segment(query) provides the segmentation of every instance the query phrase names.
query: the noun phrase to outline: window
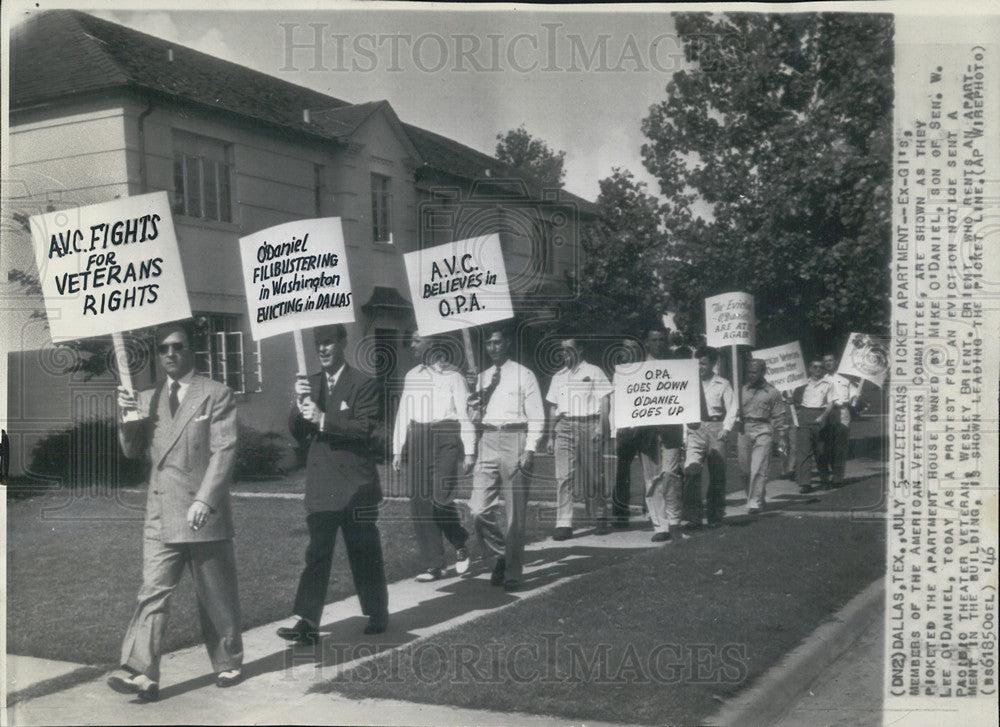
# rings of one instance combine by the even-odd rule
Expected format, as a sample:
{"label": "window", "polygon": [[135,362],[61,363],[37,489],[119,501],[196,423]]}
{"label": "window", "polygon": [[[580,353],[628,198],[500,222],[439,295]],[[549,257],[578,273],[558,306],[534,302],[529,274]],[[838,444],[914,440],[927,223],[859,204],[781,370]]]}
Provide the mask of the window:
{"label": "window", "polygon": [[176,130],[173,135],[174,153],[174,213],[191,217],[228,222],[232,222],[231,185],[231,145],[219,141]]}
{"label": "window", "polygon": [[372,173],[371,178],[372,212],[373,240],[379,242],[392,243],[391,222],[391,203],[390,178],[381,174]]}
{"label": "window", "polygon": [[314,164],[314,213],[317,218],[322,217],[323,203],[323,196],[325,193],[325,178],[323,165]]}
{"label": "window", "polygon": [[[243,343],[243,334],[240,328],[240,316],[234,315],[195,314],[202,324],[194,342],[195,364],[198,372],[227,385],[235,392],[241,394],[247,393],[246,372]],[[257,380],[255,392],[261,391],[262,376],[260,366],[260,347],[257,341],[254,353],[254,366]]]}

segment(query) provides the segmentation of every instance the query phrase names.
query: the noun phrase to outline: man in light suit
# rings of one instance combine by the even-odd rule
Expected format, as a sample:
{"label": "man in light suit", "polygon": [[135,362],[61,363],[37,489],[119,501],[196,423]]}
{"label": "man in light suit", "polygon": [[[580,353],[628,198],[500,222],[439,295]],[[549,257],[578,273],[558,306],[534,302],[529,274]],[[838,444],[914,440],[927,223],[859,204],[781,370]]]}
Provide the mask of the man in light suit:
{"label": "man in light suit", "polygon": [[138,603],[124,640],[121,657],[122,669],[108,678],[108,685],[117,692],[137,695],[142,702],[157,700],[160,652],[166,627],[170,597],[186,566],[194,577],[204,638],[219,687],[230,687],[242,680],[243,649],[229,489],[237,450],[237,411],[232,391],[222,384],[195,373],[192,327],[186,322],[163,325],[156,333],[157,352],[168,379],[156,389],[135,393],[119,388],[118,401],[124,419],[119,428],[119,439],[126,457],[135,458],[148,454],[152,463],[147,496],[143,554],[143,584],[138,595]]}
{"label": "man in light suit", "polygon": [[351,571],[363,613],[369,616],[365,634],[381,634],[388,626],[388,599],[376,509],[382,498],[375,462],[374,440],[380,417],[381,396],[378,381],[347,366],[345,359],[347,332],[344,325],[317,326],[313,331],[322,371],[309,377],[300,377],[295,384],[296,400],[292,408],[289,423],[293,436],[308,448],[305,502],[310,539],[293,608],[293,625],[279,628],[277,632],[281,638],[298,643],[316,644],[328,584],[337,529],[342,529]]}

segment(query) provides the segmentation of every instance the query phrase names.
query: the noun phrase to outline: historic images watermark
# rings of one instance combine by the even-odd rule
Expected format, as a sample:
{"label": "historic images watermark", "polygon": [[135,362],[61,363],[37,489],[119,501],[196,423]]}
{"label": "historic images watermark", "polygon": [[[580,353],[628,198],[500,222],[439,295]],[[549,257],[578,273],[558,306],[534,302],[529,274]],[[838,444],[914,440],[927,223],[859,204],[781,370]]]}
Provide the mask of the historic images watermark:
{"label": "historic images watermark", "polygon": [[541,633],[537,641],[511,643],[497,642],[440,644],[429,640],[409,645],[374,643],[343,644],[328,639],[309,647],[296,646],[284,652],[286,674],[299,665],[317,663],[317,669],[333,668],[338,671],[336,680],[360,683],[401,683],[415,680],[424,684],[503,684],[507,683],[590,684],[742,684],[748,676],[749,648],[741,643],[707,644],[658,643],[638,646],[631,643],[616,652],[610,643],[580,643],[568,640],[562,633]]}
{"label": "historic images watermark", "polygon": [[[565,24],[558,22],[540,23],[536,31],[515,33],[366,33],[350,34],[337,32],[337,27],[325,22],[305,23],[279,22],[282,32],[284,61],[279,71],[343,72],[504,73],[619,73],[634,72],[671,74],[682,69],[685,61],[683,44],[675,32],[652,33],[647,39],[631,34],[598,33],[585,35],[567,31]],[[745,39],[737,34],[707,35],[698,43],[699,57],[712,59],[704,70],[734,69],[746,63]]]}

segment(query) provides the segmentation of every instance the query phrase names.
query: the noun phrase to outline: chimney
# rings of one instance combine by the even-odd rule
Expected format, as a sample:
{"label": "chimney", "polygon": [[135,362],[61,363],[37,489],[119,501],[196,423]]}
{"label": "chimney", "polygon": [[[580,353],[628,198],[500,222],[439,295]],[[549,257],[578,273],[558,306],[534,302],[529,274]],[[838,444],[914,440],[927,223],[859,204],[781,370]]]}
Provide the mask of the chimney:
{"label": "chimney", "polygon": [[310,113],[309,109],[303,109],[303,122],[307,124],[311,123],[310,117]]}

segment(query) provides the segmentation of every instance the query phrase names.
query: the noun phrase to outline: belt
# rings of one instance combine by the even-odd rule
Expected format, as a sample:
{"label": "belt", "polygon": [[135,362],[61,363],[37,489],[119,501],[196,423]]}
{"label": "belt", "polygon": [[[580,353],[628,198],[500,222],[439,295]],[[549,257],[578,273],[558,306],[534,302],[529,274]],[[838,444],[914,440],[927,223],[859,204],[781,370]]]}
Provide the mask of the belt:
{"label": "belt", "polygon": [[504,432],[505,431],[526,431],[528,427],[527,423],[509,423],[498,425],[490,424],[482,424],[484,431]]}
{"label": "belt", "polygon": [[600,415],[598,414],[592,414],[594,415],[578,416],[568,416],[564,415],[559,417],[559,420],[563,420],[573,422],[582,422],[595,421],[599,419]]}
{"label": "belt", "polygon": [[721,415],[716,416],[715,415],[709,416],[702,419],[701,421],[706,422],[720,422],[724,421],[725,416]]}

